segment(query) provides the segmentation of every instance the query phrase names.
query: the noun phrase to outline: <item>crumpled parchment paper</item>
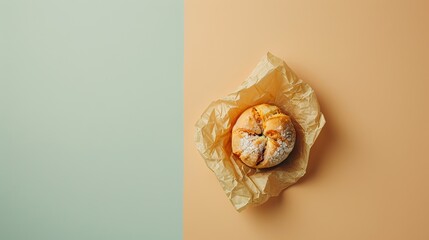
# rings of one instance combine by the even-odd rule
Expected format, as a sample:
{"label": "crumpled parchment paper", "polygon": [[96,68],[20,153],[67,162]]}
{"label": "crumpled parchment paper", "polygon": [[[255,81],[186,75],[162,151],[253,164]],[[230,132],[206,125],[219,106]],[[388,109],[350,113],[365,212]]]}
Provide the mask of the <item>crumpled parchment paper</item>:
{"label": "crumpled parchment paper", "polygon": [[[310,150],[325,123],[324,117],[320,110],[314,90],[306,83],[301,80],[283,61],[270,53],[267,53],[253,71],[246,81],[242,83],[238,90],[226,96],[211,103],[197,122],[195,138],[197,148],[209,168],[214,172],[227,196],[237,211],[241,211],[247,207],[261,205],[271,197],[276,196],[283,190],[293,184],[305,174]],[[295,147],[286,160],[279,165],[268,169],[254,169],[247,166],[232,153],[231,146],[231,130],[236,120],[242,112],[248,108],[263,103],[273,104],[279,107],[294,120],[297,136]]]}

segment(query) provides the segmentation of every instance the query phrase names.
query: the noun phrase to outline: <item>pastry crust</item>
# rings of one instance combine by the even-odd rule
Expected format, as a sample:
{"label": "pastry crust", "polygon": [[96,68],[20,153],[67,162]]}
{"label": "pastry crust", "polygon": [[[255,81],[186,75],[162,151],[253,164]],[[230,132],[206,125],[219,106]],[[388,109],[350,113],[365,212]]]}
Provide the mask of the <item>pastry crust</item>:
{"label": "pastry crust", "polygon": [[237,120],[232,130],[232,152],[239,157],[243,163],[252,168],[268,168],[279,164],[285,160],[293,149],[296,138],[296,132],[290,117],[283,113],[277,106],[266,104],[262,104],[249,108],[243,112]]}

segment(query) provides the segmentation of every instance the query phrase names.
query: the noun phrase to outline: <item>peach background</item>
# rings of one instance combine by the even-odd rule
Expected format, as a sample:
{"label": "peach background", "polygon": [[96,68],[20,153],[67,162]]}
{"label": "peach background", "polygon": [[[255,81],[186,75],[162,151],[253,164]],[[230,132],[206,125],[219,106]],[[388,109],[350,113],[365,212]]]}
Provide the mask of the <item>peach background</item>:
{"label": "peach background", "polygon": [[[429,86],[429,1],[302,1],[235,1],[217,0],[207,1],[185,0],[185,100],[184,239],[364,239],[429,239],[429,163],[427,154]],[[296,184],[262,206],[237,213],[227,199],[217,180],[197,152],[193,142],[194,123],[210,102],[233,91],[247,77],[267,50],[286,60],[291,68],[316,90],[327,123],[312,150],[307,175]]]}

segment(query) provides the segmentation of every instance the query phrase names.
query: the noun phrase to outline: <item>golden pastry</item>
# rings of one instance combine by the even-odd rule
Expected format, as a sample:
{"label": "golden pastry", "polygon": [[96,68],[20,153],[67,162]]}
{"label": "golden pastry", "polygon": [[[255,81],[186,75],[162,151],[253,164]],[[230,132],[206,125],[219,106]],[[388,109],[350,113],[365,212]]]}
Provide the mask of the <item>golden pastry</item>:
{"label": "golden pastry", "polygon": [[266,104],[260,104],[244,111],[237,120],[232,130],[232,150],[234,154],[240,158],[243,163],[252,168],[267,168],[275,166],[284,161],[292,151],[295,144],[296,136],[296,132],[290,117],[282,112],[277,106]]}

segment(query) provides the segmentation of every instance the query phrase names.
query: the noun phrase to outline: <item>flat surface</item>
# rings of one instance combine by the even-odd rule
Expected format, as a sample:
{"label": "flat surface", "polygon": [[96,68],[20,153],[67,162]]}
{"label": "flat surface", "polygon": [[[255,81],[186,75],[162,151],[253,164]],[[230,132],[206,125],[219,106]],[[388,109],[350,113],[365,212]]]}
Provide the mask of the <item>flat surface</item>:
{"label": "flat surface", "polygon": [[[184,239],[378,239],[429,239],[427,220],[429,216],[429,164],[427,160],[428,112],[429,41],[427,1],[323,1],[207,1],[185,0],[185,122],[184,235]],[[307,175],[296,184],[263,206],[237,213],[227,199],[214,175],[205,165],[193,144],[194,124],[209,103],[235,90],[250,73],[267,50],[286,60],[292,69],[316,90],[327,123],[312,150]]]}
{"label": "flat surface", "polygon": [[37,0],[0,1],[0,240],[45,240],[174,239],[182,239],[183,95],[183,2],[174,0],[152,1],[89,1],[79,0],[59,1]]}

